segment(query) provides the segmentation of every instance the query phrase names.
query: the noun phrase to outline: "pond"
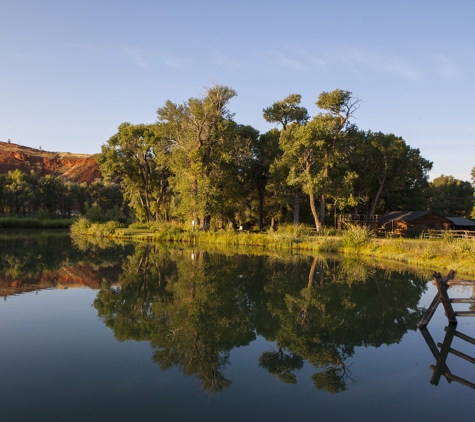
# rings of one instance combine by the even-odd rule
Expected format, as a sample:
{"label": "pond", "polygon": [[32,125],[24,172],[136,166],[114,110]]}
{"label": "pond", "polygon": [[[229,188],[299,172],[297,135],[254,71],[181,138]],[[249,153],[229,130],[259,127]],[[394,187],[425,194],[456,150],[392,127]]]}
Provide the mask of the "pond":
{"label": "pond", "polygon": [[[475,365],[451,352],[443,365],[445,370],[463,379],[466,385],[441,377],[438,385],[430,384],[439,349],[450,331],[441,305],[424,333],[415,328],[436,292],[428,274],[388,263],[368,262],[336,256],[281,255],[262,250],[246,251],[245,255],[234,249],[215,250],[152,244],[119,244],[72,241],[66,233],[17,236],[0,233],[0,389],[0,416],[2,421],[111,421],[153,419],[168,421],[290,421],[413,421],[472,420],[475,416]],[[463,318],[450,338],[452,349],[475,357],[475,346],[461,337],[475,338],[475,318]],[[451,296],[471,298],[472,287],[451,289]]]}

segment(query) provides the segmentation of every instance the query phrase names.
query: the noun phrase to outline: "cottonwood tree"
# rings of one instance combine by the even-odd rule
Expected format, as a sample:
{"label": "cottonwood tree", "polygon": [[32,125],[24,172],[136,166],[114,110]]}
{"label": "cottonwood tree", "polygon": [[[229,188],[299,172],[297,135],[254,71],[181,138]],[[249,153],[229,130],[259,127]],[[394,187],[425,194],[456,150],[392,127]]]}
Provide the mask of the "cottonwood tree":
{"label": "cottonwood tree", "polygon": [[426,191],[428,202],[428,209],[429,209],[443,216],[451,216],[468,217],[473,207],[473,200],[474,190],[470,182],[456,179],[452,176],[442,175],[430,182]]}
{"label": "cottonwood tree", "polygon": [[[290,125],[286,130],[281,132],[280,141],[280,146],[283,152],[281,160],[289,169],[287,184],[299,187],[309,196],[310,205],[317,232],[322,230],[325,222],[327,198],[333,198],[352,203],[351,186],[356,174],[343,168],[343,153],[348,143],[347,138],[356,130],[349,120],[359,106],[359,100],[353,96],[351,92],[338,89],[331,92],[322,92],[316,104],[326,112],[319,114],[304,125],[296,123]],[[317,212],[317,199],[321,208]]]}
{"label": "cottonwood tree", "polygon": [[369,206],[368,214],[373,217],[377,209],[384,211],[408,207],[412,209],[422,209],[426,207],[423,200],[422,190],[427,186],[428,171],[432,168],[432,163],[421,156],[419,149],[411,148],[401,137],[380,132],[358,132],[358,135],[353,137],[353,144],[352,151],[348,158],[351,167],[358,175],[355,190],[360,198],[366,201]]}
{"label": "cottonwood tree", "polygon": [[297,122],[303,124],[309,120],[309,116],[306,108],[299,106],[301,99],[301,94],[291,94],[282,100],[274,102],[270,107],[263,109],[263,117],[267,122],[272,123],[281,124],[284,131],[291,122]]}
{"label": "cottonwood tree", "polygon": [[[303,125],[308,121],[310,117],[306,108],[299,105],[301,101],[301,94],[291,94],[282,100],[274,102],[270,107],[263,109],[263,116],[266,121],[270,123],[282,124],[282,130],[285,131],[290,123],[296,123]],[[284,179],[288,173],[288,168],[285,163],[280,163],[276,162],[274,167],[273,176],[273,184],[282,188],[285,184]],[[294,213],[294,224],[298,224],[300,219],[300,210],[301,188],[293,186],[292,190],[292,194],[294,198],[293,215]],[[279,188],[279,195],[282,199],[283,190]]]}
{"label": "cottonwood tree", "polygon": [[199,98],[191,98],[182,104],[176,104],[168,100],[164,106],[157,110],[159,124],[163,124],[172,152],[172,167],[175,172],[174,185],[175,190],[180,196],[180,207],[182,215],[188,214],[195,221],[201,220],[203,228],[208,229],[212,213],[213,189],[211,174],[216,160],[222,157],[227,151],[219,148],[223,146],[226,134],[225,125],[227,120],[232,120],[232,115],[227,108],[228,102],[238,94],[231,88],[216,84],[206,90],[206,96]]}
{"label": "cottonwood tree", "polygon": [[270,166],[280,154],[279,143],[279,130],[273,129],[267,133],[261,134],[251,126],[238,125],[235,137],[235,160],[238,165],[238,176],[243,182],[242,187],[247,193],[247,197],[250,202],[250,206],[254,209],[257,202],[258,213],[259,229],[263,231],[266,211],[273,206],[273,201],[266,189],[268,185],[270,176]]}
{"label": "cottonwood tree", "polygon": [[137,216],[149,222],[160,218],[161,207],[169,193],[169,185],[168,180],[171,174],[169,161],[170,149],[169,141],[163,136],[159,125],[152,125],[123,123],[119,126],[118,133],[112,136],[103,147],[97,159],[102,173],[107,177],[119,176],[125,197],[130,201],[131,206],[135,209]]}

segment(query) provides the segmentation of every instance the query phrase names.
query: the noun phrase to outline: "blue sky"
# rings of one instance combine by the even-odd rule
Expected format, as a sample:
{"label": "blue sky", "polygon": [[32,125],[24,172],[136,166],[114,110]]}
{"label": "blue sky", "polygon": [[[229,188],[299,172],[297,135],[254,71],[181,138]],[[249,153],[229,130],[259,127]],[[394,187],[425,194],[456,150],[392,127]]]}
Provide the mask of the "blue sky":
{"label": "blue sky", "polygon": [[432,178],[446,173],[463,180],[470,180],[470,171],[475,165],[475,120],[473,116],[475,61],[475,2],[467,0],[456,1],[314,0],[197,1],[45,0],[0,0],[0,140],[53,151],[96,153],[122,122],[151,123],[156,121],[156,111],[167,99],[180,103],[191,97],[200,96],[213,81],[232,87],[239,95],[228,105],[238,123],[252,125],[263,133],[271,128],[262,118],[262,109],[291,93],[300,93],[311,115],[319,113],[315,103],[320,92],[338,88],[351,91],[362,101],[354,122],[362,129],[396,134],[434,163]]}

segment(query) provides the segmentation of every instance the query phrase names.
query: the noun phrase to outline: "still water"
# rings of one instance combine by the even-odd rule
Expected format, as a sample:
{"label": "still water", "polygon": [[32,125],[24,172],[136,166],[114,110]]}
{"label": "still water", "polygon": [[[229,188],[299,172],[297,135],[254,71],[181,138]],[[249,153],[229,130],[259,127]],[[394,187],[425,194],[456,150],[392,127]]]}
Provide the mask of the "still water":
{"label": "still water", "polygon": [[[415,327],[436,293],[426,274],[413,272],[398,266],[338,257],[265,254],[263,250],[239,254],[234,250],[215,251],[142,244],[93,244],[70,240],[67,234],[16,236],[0,233],[0,370],[0,421],[113,421],[150,419],[168,421],[412,421],[475,420],[475,389],[442,377],[437,386],[430,383],[436,359],[427,342],[443,343],[447,321],[440,305],[424,336]],[[450,372],[475,385],[475,365],[450,353],[446,363]],[[451,348],[475,357],[475,346],[455,336]],[[475,338],[475,317],[459,321],[457,331]],[[451,296],[471,297],[472,288],[458,288]]]}

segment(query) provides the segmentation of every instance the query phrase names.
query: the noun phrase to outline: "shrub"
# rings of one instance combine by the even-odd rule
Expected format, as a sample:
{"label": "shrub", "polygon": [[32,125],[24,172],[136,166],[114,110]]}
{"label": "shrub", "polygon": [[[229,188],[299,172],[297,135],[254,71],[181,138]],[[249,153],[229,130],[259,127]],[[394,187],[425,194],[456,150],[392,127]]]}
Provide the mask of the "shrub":
{"label": "shrub", "polygon": [[349,225],[349,227],[345,230],[343,234],[342,243],[345,248],[352,248],[357,249],[364,245],[371,239],[375,237],[375,235],[373,231],[365,226],[361,225]]}
{"label": "shrub", "polygon": [[129,229],[142,230],[148,230],[149,228],[149,224],[147,223],[140,223],[136,222],[129,225]]}
{"label": "shrub", "polygon": [[91,221],[87,218],[83,216],[81,216],[72,224],[70,230],[72,234],[77,234],[86,233],[87,231],[91,226]]}

